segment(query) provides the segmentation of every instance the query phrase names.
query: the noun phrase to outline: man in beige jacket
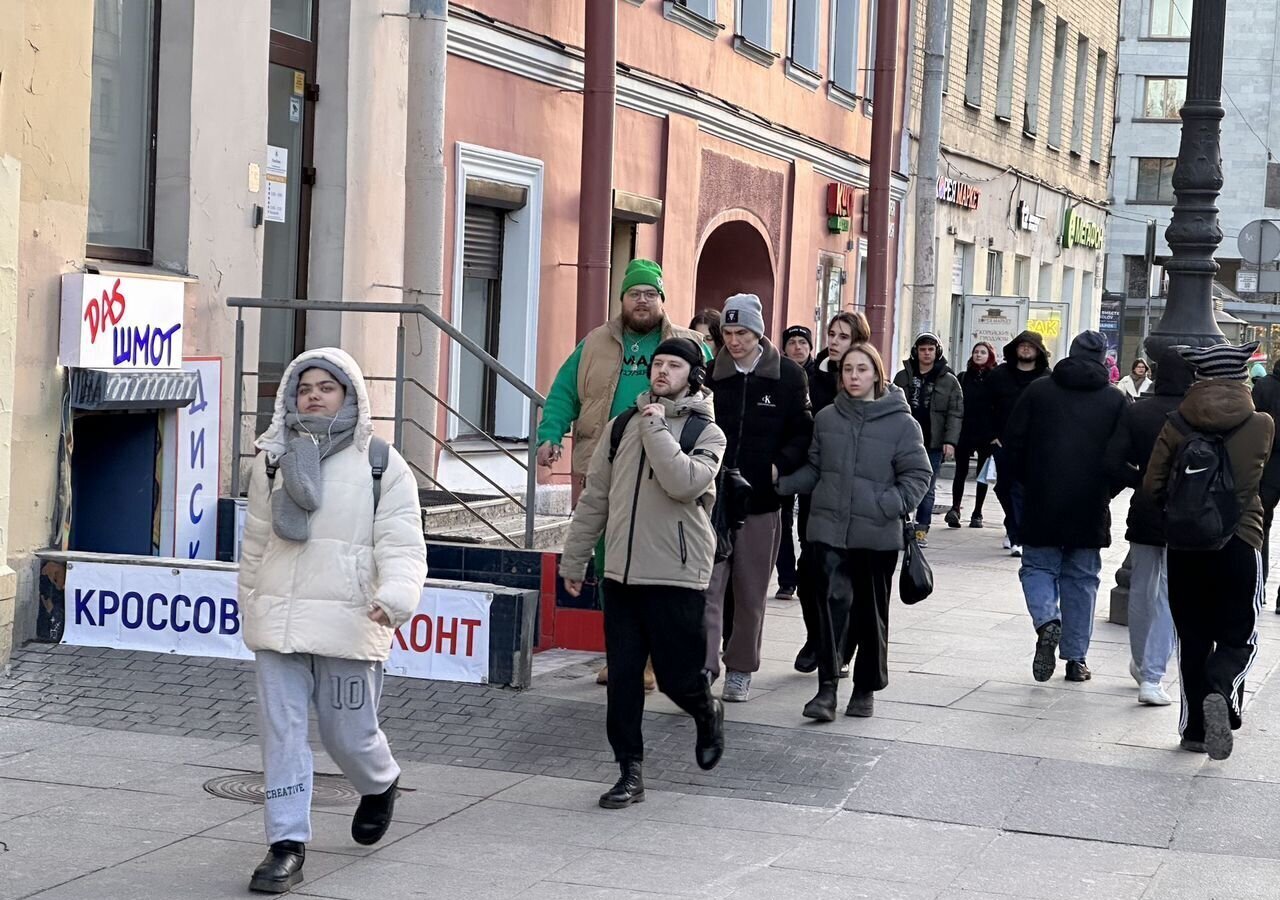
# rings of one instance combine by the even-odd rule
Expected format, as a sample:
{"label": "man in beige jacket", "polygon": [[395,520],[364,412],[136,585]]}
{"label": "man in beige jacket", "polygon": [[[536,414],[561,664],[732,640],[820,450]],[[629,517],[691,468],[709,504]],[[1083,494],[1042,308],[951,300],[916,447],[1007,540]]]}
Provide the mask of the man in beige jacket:
{"label": "man in beige jacket", "polygon": [[711,398],[702,386],[707,373],[701,346],[685,338],[672,338],[657,346],[650,365],[651,389],[639,395],[635,406],[615,419],[601,437],[590,462],[585,489],[573,519],[560,566],[568,593],[580,593],[588,562],[602,533],[606,550],[603,576],[609,597],[605,610],[605,641],[609,662],[607,732],[622,774],[617,783],[599,799],[603,808],[621,808],[644,800],[642,718],[644,705],[643,670],[650,654],[660,689],[697,724],[696,761],[703,770],[715,767],[723,752],[723,703],[713,698],[702,670],[705,655],[704,604],[714,563],[716,537],[711,518],[716,480],[727,439],[713,421]]}

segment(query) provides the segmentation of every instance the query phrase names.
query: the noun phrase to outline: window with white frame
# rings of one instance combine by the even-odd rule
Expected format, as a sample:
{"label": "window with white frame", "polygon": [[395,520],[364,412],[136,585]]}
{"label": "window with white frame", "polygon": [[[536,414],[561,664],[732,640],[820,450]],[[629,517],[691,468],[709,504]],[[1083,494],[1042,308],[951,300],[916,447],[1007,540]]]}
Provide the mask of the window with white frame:
{"label": "window with white frame", "polygon": [[1153,37],[1183,39],[1189,38],[1192,9],[1192,0],[1151,0],[1148,36]]}
{"label": "window with white frame", "polygon": [[1017,296],[1026,297],[1030,296],[1031,259],[1025,256],[1015,255],[1014,278],[1014,291]]}
{"label": "window with white frame", "polygon": [[1016,33],[1019,4],[1018,0],[1002,0],[996,108],[995,114],[1000,120],[1009,121],[1012,116],[1014,65],[1016,54]]}
{"label": "window with white frame", "polygon": [[832,0],[831,58],[830,79],[835,86],[851,94],[856,93],[859,56],[859,30],[861,8],[859,0]]}
{"label": "window with white frame", "polygon": [[868,5],[868,26],[866,60],[865,95],[868,100],[872,100],[874,93],[874,71],[877,39],[876,33],[878,16],[877,11],[878,3],[873,0]]}
{"label": "window with white frame", "polygon": [[1040,266],[1038,278],[1037,293],[1036,299],[1043,301],[1049,301],[1053,299],[1052,294],[1052,288],[1054,272],[1053,265],[1049,263],[1045,263]]}
{"label": "window with white frame", "polygon": [[1108,54],[1103,50],[1098,50],[1095,67],[1095,95],[1094,99],[1092,137],[1090,158],[1093,163],[1101,163],[1102,159],[1103,141],[1105,126],[1105,98],[1108,79]]}
{"label": "window with white frame", "polygon": [[954,19],[955,0],[946,0],[946,16],[943,73],[943,95],[949,92],[952,49],[952,31]]}
{"label": "window with white frame", "polygon": [[1175,200],[1173,189],[1172,178],[1177,158],[1135,158],[1134,185],[1135,185],[1133,199],[1137,202],[1172,204]]}
{"label": "window with white frame", "polygon": [[1062,141],[1062,119],[1063,115],[1068,27],[1067,22],[1059,18],[1056,25],[1055,34],[1049,117],[1048,146],[1053,149],[1060,149]]}
{"label": "window with white frame", "polygon": [[1082,34],[1078,36],[1072,117],[1071,152],[1079,156],[1083,151],[1083,143],[1089,52],[1089,40]]}
{"label": "window with white frame", "polygon": [[1045,7],[1041,2],[1033,0],[1031,10],[1027,62],[1026,94],[1024,101],[1023,132],[1032,137],[1038,133],[1038,124],[1042,65],[1044,49]]}
{"label": "window with white frame", "polygon": [[739,0],[738,34],[751,43],[766,50],[771,50],[771,0]]}
{"label": "window with white frame", "polygon": [[986,291],[988,295],[997,296],[1002,293],[1003,277],[1003,252],[992,250],[988,250],[987,257]]}
{"label": "window with white frame", "polygon": [[1146,118],[1168,120],[1179,120],[1181,107],[1185,104],[1187,81],[1185,77],[1161,77],[1144,77],[1142,117]]}
{"label": "window with white frame", "polygon": [[981,107],[984,68],[985,64],[985,38],[987,14],[987,0],[971,0],[968,36],[968,50],[966,64],[965,97],[966,106]]}
{"label": "window with white frame", "polygon": [[790,31],[790,45],[789,56],[793,63],[811,72],[817,72],[819,68],[819,22],[820,0],[791,0]]}
{"label": "window with white frame", "polygon": [[677,0],[678,5],[684,6],[689,10],[710,21],[715,21],[716,17],[716,0]]}

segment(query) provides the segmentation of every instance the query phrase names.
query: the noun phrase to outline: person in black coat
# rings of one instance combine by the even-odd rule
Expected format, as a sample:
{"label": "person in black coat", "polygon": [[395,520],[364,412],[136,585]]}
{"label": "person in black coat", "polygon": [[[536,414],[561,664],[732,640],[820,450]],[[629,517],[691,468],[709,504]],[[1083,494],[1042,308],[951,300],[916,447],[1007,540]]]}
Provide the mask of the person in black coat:
{"label": "person in black coat", "polygon": [[[1280,438],[1279,436],[1263,471],[1260,493],[1264,514],[1262,558],[1265,576],[1269,578],[1269,534],[1277,505],[1280,501]],[[1269,374],[1255,382],[1252,393],[1256,411],[1268,414],[1280,427],[1280,359],[1278,359]],[[1275,613],[1280,614],[1280,596],[1278,596]],[[1276,434],[1280,434],[1279,426]]]}
{"label": "person in black coat", "polygon": [[1015,557],[1021,555],[1021,538],[1018,532],[1023,504],[1022,488],[1015,478],[1003,447],[1006,423],[1022,392],[1032,383],[1048,374],[1051,356],[1038,333],[1028,330],[1022,332],[1003,348],[1004,362],[991,373],[987,382],[990,401],[991,422],[996,438],[995,460],[997,480],[995,492],[1005,514],[1004,525],[1006,533],[1005,545]]}
{"label": "person in black coat", "polygon": [[[963,392],[964,416],[955,458],[955,472],[952,491],[953,505],[944,519],[951,528],[961,528],[962,501],[971,457],[977,455],[977,472],[981,473],[984,466],[994,452],[996,435],[993,420],[989,378],[996,366],[996,352],[989,343],[979,342],[974,345],[966,370],[958,376]],[[982,511],[988,488],[986,483],[978,482],[974,510],[969,523],[971,528],[983,528]]]}
{"label": "person in black coat", "polygon": [[1106,469],[1106,451],[1128,401],[1111,387],[1105,363],[1107,343],[1098,331],[1085,331],[1073,340],[1068,358],[1060,362],[1049,378],[1038,380],[1024,390],[1005,425],[1003,440],[1008,472],[1023,486],[1024,502],[1019,530],[1024,544],[1020,575],[1024,596],[1038,635],[1032,674],[1037,681],[1047,681],[1053,674],[1060,642],[1069,681],[1085,681],[1091,677],[1086,658],[1091,636],[1101,562],[1101,549],[1111,545],[1109,501],[1119,491]]}
{"label": "person in black coat", "polygon": [[[782,497],[781,516],[781,535],[776,566],[778,583],[777,600],[789,600],[795,597],[797,589],[796,546],[794,534],[796,501],[794,496]],[[816,370],[816,364],[813,352],[813,338],[811,329],[802,325],[791,325],[783,332],[781,345],[784,355],[804,369],[807,381],[811,381]]]}
{"label": "person in black coat", "polygon": [[1139,684],[1139,703],[1160,707],[1172,703],[1161,683],[1176,643],[1176,634],[1169,605],[1163,510],[1142,484],[1155,443],[1169,416],[1177,408],[1194,380],[1194,371],[1177,350],[1170,347],[1156,359],[1156,376],[1153,392],[1146,393],[1125,409],[1120,424],[1109,445],[1107,459],[1108,474],[1117,483],[1133,489],[1127,520],[1126,538],[1130,543],[1131,576],[1128,606],[1128,627],[1131,650],[1130,672]]}

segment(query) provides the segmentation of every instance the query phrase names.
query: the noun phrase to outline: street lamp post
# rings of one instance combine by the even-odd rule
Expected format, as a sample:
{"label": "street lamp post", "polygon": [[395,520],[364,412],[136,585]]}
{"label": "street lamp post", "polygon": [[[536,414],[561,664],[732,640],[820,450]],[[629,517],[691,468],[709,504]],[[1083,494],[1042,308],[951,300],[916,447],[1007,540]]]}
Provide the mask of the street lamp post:
{"label": "street lamp post", "polygon": [[1225,337],[1215,322],[1212,286],[1219,267],[1213,256],[1223,237],[1216,203],[1223,184],[1221,157],[1221,122],[1225,115],[1221,102],[1226,0],[1194,0],[1191,22],[1186,101],[1180,112],[1183,123],[1179,153],[1172,178],[1176,204],[1166,235],[1172,254],[1165,267],[1169,275],[1168,297],[1161,320],[1146,341],[1147,357],[1156,358],[1160,349],[1177,344],[1204,346],[1225,342]]}

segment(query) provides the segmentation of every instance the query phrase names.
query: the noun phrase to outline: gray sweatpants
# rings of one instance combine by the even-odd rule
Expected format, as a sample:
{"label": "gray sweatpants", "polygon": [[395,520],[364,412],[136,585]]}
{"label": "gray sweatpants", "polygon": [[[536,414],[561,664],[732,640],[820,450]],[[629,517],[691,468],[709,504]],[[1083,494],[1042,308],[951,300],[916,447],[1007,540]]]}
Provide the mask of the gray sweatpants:
{"label": "gray sweatpants", "polygon": [[706,669],[716,676],[720,674],[723,610],[728,585],[732,582],[734,607],[733,630],[723,654],[724,665],[729,671],[753,673],[759,670],[767,595],[781,539],[781,518],[779,510],[767,513],[749,515],[735,536],[733,554],[730,558],[715,565],[707,592],[704,619],[707,641]]}
{"label": "gray sweatpants", "polygon": [[266,790],[265,827],[268,844],[286,840],[307,843],[311,837],[310,809],[312,789],[313,759],[308,740],[309,707],[314,707],[322,745],[361,795],[383,793],[401,774],[376,717],[383,679],[383,663],[258,650],[255,655],[264,777]]}

